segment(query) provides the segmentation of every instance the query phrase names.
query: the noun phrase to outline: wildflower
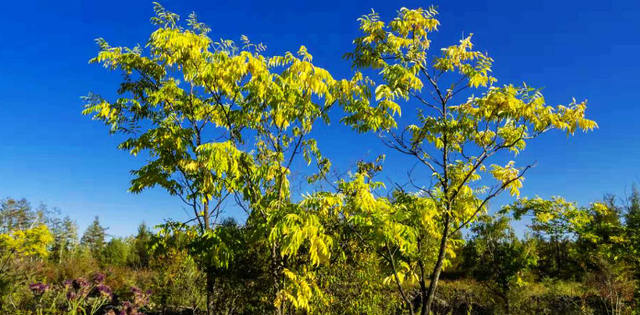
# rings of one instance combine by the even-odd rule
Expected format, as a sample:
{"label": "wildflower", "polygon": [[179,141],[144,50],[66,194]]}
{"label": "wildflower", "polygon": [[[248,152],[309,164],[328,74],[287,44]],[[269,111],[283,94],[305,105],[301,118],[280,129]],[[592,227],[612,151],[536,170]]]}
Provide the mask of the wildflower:
{"label": "wildflower", "polygon": [[103,283],[105,279],[105,275],[102,273],[95,273],[92,279],[95,284],[101,284]]}
{"label": "wildflower", "polygon": [[67,300],[75,300],[77,296],[77,295],[75,291],[68,291],[66,296],[67,298]]}
{"label": "wildflower", "polygon": [[78,278],[74,280],[73,279],[72,286],[75,290],[79,290],[88,288],[89,286],[89,284],[87,280],[83,278]]}
{"label": "wildflower", "polygon": [[102,284],[100,284],[96,286],[96,290],[98,294],[99,295],[103,297],[107,297],[111,298],[113,296],[111,288],[109,286]]}
{"label": "wildflower", "polygon": [[148,304],[150,298],[151,290],[146,290],[148,291],[144,292],[140,289],[136,287],[131,287],[131,291],[134,295],[133,300],[134,305],[139,306],[137,307],[142,306]]}
{"label": "wildflower", "polygon": [[49,288],[50,286],[46,284],[40,283],[34,283],[28,286],[33,291],[33,293],[37,295],[41,295],[45,293]]}
{"label": "wildflower", "polygon": [[122,306],[122,308],[118,315],[138,315],[137,310],[130,302],[126,301],[125,301]]}
{"label": "wildflower", "polygon": [[87,297],[85,296],[90,293],[91,287],[90,283],[85,279],[83,278],[78,278],[74,280],[73,280],[71,284],[71,290],[74,291],[75,295],[73,296],[77,296],[81,298]]}

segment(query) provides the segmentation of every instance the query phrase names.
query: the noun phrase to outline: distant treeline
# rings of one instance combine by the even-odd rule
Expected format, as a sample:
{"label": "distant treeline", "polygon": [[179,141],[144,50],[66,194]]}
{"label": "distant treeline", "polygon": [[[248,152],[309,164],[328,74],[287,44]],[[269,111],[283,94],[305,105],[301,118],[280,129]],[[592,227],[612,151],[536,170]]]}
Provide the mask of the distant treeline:
{"label": "distant treeline", "polygon": [[[204,314],[207,308],[206,277],[213,276],[215,285],[212,305],[223,314],[252,314],[269,312],[273,306],[268,298],[274,289],[268,281],[271,277],[267,244],[253,241],[248,229],[228,219],[219,226],[246,245],[235,248],[234,261],[224,268],[202,270],[179,244],[189,242],[186,234],[169,240],[151,231],[143,222],[135,235],[128,237],[112,237],[107,241],[107,228],[102,226],[97,217],[80,238],[75,222],[68,217],[60,219],[55,211],[44,205],[34,208],[27,200],[7,198],[0,203],[0,282],[1,312],[8,314],[30,314],[35,310],[49,314],[73,314],[69,307],[81,307],[90,313],[127,310],[148,314]],[[445,270],[433,309],[436,314],[634,314],[640,300],[640,192],[634,187],[630,195],[622,200],[610,194],[586,208],[567,203],[562,209],[549,209],[534,200],[522,200],[508,209],[518,217],[518,211],[531,206],[536,211],[523,238],[517,237],[506,214],[484,215],[474,225],[464,241],[459,232],[455,238],[458,243]],[[383,279],[392,271],[373,254],[358,247],[358,235],[346,233],[342,241],[345,246],[345,253],[317,271],[318,287],[324,300],[312,301],[319,314],[395,314],[403,309],[402,297],[390,279]],[[411,281],[405,281],[404,292],[419,305],[420,298]]]}

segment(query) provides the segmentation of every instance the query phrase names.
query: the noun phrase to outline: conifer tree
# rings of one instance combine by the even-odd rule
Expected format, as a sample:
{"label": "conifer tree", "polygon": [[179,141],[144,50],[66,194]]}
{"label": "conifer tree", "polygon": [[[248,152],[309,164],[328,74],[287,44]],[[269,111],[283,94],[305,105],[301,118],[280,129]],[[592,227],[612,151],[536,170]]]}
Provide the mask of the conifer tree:
{"label": "conifer tree", "polygon": [[81,244],[89,249],[94,258],[98,259],[100,258],[100,254],[105,244],[106,232],[108,228],[103,227],[100,223],[98,216],[95,216],[94,220],[85,231],[81,239]]}

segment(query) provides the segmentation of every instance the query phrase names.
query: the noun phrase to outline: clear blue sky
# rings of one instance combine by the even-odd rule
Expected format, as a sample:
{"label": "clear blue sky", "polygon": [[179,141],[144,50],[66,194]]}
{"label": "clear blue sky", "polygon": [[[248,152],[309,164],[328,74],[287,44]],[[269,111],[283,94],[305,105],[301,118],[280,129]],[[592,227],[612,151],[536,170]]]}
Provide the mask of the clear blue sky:
{"label": "clear blue sky", "polygon": [[[640,2],[630,1],[341,1],[216,1],[162,2],[166,8],[185,17],[192,11],[213,28],[212,37],[239,40],[241,34],[268,46],[268,53],[277,54],[306,45],[313,55],[315,63],[332,71],[335,77],[349,76],[348,63],[340,57],[352,48],[351,42],[357,33],[357,18],[374,8],[388,21],[400,7],[439,6],[441,26],[434,45],[440,46],[454,44],[465,34],[473,32],[476,45],[495,59],[494,75],[503,83],[518,83],[525,81],[532,86],[543,87],[548,102],[567,104],[572,97],[589,100],[588,115],[601,125],[595,132],[568,138],[559,132],[547,134],[529,146],[519,157],[522,164],[536,159],[539,165],[528,174],[523,195],[561,195],[585,205],[607,192],[622,194],[640,177],[640,107],[638,101],[640,62]],[[130,235],[141,221],[156,225],[166,218],[185,218],[181,203],[158,189],[135,195],[127,193],[131,170],[144,161],[115,149],[119,139],[108,135],[105,126],[80,115],[82,104],[80,97],[91,91],[113,97],[120,76],[86,62],[98,52],[93,39],[103,37],[112,44],[131,46],[145,42],[153,29],[148,20],[153,14],[151,1],[6,1],[1,5],[0,56],[0,196],[25,197],[35,203],[43,202],[59,208],[78,222],[82,229],[98,214],[114,235]],[[369,152],[373,156],[383,152],[377,138],[353,134],[334,120],[333,126],[320,130],[319,146],[339,166],[351,163]],[[409,160],[392,154],[386,162],[388,175],[402,176]]]}

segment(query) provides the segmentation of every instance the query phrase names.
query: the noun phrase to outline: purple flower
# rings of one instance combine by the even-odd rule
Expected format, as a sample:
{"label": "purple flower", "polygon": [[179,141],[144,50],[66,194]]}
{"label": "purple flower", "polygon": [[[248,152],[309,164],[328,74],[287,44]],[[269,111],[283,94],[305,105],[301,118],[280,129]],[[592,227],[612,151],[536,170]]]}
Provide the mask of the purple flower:
{"label": "purple flower", "polygon": [[99,295],[103,297],[107,297],[111,298],[113,296],[111,288],[109,286],[102,284],[100,284],[96,286],[96,290]]}
{"label": "purple flower", "polygon": [[144,292],[140,289],[136,287],[131,287],[131,291],[133,294],[133,304],[138,307],[144,306],[145,305],[149,303],[150,298],[151,290],[146,290],[148,291]]}
{"label": "purple flower", "polygon": [[137,311],[136,309],[130,302],[126,301],[123,304],[122,308],[118,315],[137,315]]}
{"label": "purple flower", "polygon": [[130,289],[131,292],[135,295],[137,295],[142,294],[142,290],[134,286],[133,285]]}
{"label": "purple flower", "polygon": [[33,293],[37,295],[41,295],[45,293],[49,288],[50,286],[46,284],[40,283],[34,283],[28,286],[33,291]]}
{"label": "purple flower", "polygon": [[66,296],[67,298],[67,300],[75,300],[77,296],[76,292],[74,291],[69,291]]}
{"label": "purple flower", "polygon": [[78,278],[72,281],[72,287],[76,290],[85,289],[89,287],[89,284],[87,280],[83,278]]}
{"label": "purple flower", "polygon": [[105,275],[102,273],[97,273],[95,274],[94,274],[92,279],[95,284],[101,284],[103,283],[105,279]]}

